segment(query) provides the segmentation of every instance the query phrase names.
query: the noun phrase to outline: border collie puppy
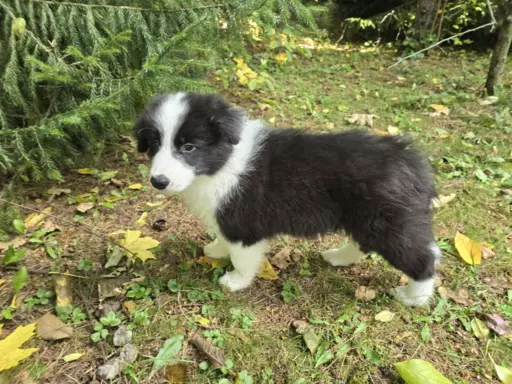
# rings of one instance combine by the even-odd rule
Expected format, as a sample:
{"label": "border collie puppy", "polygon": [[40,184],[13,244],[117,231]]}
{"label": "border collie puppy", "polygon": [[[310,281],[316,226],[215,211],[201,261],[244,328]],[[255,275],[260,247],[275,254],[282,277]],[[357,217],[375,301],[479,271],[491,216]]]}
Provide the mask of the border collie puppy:
{"label": "border collie puppy", "polygon": [[151,161],[150,181],[153,187],[165,193],[181,192],[189,211],[200,216],[205,225],[216,234],[216,240],[204,247],[206,256],[217,258],[230,258],[235,269],[221,277],[220,283],[232,291],[244,289],[250,285],[265,255],[267,241],[279,233],[302,237],[323,234],[332,231],[345,231],[353,241],[344,247],[323,252],[322,257],[333,266],[346,266],[360,261],[371,251],[379,253],[391,264],[409,277],[409,285],[393,289],[394,294],[407,305],[424,305],[433,293],[435,269],[441,254],[433,236],[431,202],[436,193],[430,167],[402,136],[379,136],[360,130],[329,134],[309,134],[291,129],[271,129],[259,121],[249,120],[241,110],[232,106],[216,95],[189,93],[177,93],[156,97],[137,120],[136,131],[139,152],[147,152]]}

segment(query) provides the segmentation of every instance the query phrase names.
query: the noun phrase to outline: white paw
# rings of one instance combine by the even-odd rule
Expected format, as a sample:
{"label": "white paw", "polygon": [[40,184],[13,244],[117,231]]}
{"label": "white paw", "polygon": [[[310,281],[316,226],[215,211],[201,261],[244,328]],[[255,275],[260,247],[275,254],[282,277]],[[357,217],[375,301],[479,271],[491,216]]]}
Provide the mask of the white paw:
{"label": "white paw", "polygon": [[414,296],[413,295],[409,286],[400,286],[402,287],[397,287],[391,290],[391,293],[401,301],[407,306],[422,306],[426,304],[430,299],[431,295],[427,294],[421,294]]}
{"label": "white paw", "polygon": [[211,258],[220,259],[227,259],[229,256],[229,252],[227,247],[222,243],[217,240],[219,239],[215,239],[214,241],[204,246],[203,250],[205,255]]}
{"label": "white paw", "polygon": [[321,254],[323,259],[330,264],[335,267],[340,266],[348,266],[359,262],[366,256],[358,248],[350,243],[342,248],[338,248],[325,251]]}
{"label": "white paw", "polygon": [[227,272],[219,279],[219,283],[227,288],[233,292],[249,287],[251,284],[252,280],[242,276],[236,271]]}

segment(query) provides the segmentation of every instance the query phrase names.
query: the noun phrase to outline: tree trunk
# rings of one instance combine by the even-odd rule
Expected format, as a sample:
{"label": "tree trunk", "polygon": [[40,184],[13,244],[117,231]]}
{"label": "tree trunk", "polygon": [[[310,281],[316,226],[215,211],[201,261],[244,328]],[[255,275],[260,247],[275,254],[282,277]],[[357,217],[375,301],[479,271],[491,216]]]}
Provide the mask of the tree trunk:
{"label": "tree trunk", "polygon": [[493,95],[495,92],[495,88],[500,85],[505,66],[506,59],[512,43],[512,3],[509,3],[504,10],[504,18],[498,32],[498,39],[491,58],[489,71],[485,87],[488,95]]}
{"label": "tree trunk", "polygon": [[414,28],[417,38],[420,38],[425,35],[432,33],[432,29],[434,25],[436,19],[438,6],[438,0],[419,0],[417,5],[416,16],[414,23]]}

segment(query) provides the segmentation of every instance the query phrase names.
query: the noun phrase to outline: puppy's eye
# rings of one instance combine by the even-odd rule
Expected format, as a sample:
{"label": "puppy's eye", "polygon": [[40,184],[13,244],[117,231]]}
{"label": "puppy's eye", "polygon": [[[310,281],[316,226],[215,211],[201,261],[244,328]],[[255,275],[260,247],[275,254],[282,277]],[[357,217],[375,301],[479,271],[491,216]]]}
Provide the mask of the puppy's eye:
{"label": "puppy's eye", "polygon": [[197,148],[194,145],[190,144],[186,144],[182,146],[182,150],[185,152],[191,152],[195,150]]}

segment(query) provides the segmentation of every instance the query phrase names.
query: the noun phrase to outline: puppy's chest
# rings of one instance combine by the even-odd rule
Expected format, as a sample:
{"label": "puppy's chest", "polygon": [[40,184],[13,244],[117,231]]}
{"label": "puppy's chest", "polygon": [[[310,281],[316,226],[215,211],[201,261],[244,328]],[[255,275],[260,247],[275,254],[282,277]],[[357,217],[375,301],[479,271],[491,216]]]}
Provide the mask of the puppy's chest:
{"label": "puppy's chest", "polygon": [[215,214],[219,201],[214,183],[207,178],[196,180],[192,185],[182,192],[182,195],[189,212],[200,217],[204,224],[204,225],[215,231],[218,227]]}

